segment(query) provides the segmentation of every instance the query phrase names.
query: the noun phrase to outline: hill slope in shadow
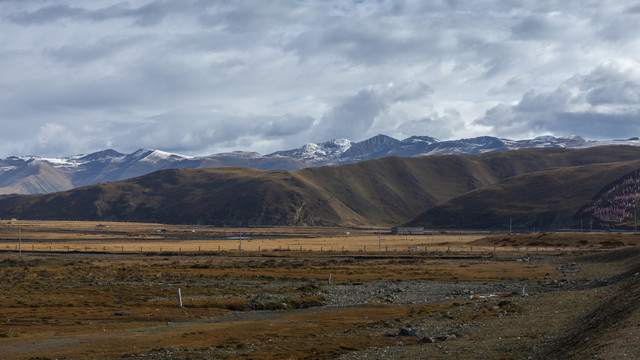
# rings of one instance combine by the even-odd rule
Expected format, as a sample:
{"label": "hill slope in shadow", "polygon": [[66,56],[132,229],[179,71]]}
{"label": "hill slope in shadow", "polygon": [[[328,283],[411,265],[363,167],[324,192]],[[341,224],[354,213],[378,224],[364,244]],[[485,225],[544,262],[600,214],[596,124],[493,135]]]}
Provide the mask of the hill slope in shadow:
{"label": "hill slope in shadow", "polygon": [[[540,187],[560,188],[552,184],[576,177],[560,169],[592,164],[603,164],[587,171],[595,177],[608,178],[618,173],[608,168],[619,166],[610,164],[640,159],[640,147],[614,146],[576,150],[542,148],[489,153],[478,155],[455,155],[406,158],[391,157],[338,166],[311,168],[295,171],[274,170],[266,171],[236,167],[165,170],[123,181],[99,184],[57,193],[42,195],[17,196],[0,199],[0,218],[118,220],[243,226],[248,225],[372,225],[385,226],[406,223],[429,210],[450,200],[486,188],[497,210],[510,201],[509,181],[522,182],[518,177],[541,172]],[[577,203],[594,194],[575,193],[581,200],[569,200]]]}
{"label": "hill slope in shadow", "polygon": [[[640,160],[575,166],[557,168],[515,176],[453,198],[425,212],[407,224],[409,225],[442,228],[471,228],[494,229],[512,229],[521,231],[544,230],[566,227],[580,228],[580,219],[575,217],[592,197],[613,181],[640,168]],[[588,218],[583,226],[588,226]]]}

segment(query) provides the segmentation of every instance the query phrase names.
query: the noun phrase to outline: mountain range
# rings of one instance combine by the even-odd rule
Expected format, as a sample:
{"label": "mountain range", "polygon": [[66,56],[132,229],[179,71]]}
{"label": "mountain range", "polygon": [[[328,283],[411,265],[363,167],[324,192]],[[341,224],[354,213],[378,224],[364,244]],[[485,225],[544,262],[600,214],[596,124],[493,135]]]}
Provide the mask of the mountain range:
{"label": "mountain range", "polygon": [[[437,155],[417,157],[388,156],[336,166],[309,167],[299,170],[262,170],[243,167],[213,167],[198,169],[167,169],[125,180],[97,184],[50,194],[9,196],[0,198],[0,218],[153,221],[165,223],[244,226],[289,225],[391,226],[404,224],[443,228],[509,229],[542,230],[573,226],[589,219],[585,210],[591,202],[601,203],[602,194],[621,193],[627,194],[629,190],[620,190],[620,184],[636,184],[637,172],[640,167],[640,146],[596,146],[579,149],[543,147],[504,151],[492,151],[476,154]],[[365,146],[353,150],[353,156],[372,152]],[[158,162],[170,159],[172,155],[158,157]]]}
{"label": "mountain range", "polygon": [[203,156],[188,156],[144,148],[127,155],[110,149],[86,155],[78,155],[61,158],[49,158],[34,156],[12,156],[0,159],[0,194],[40,194],[62,191],[94,184],[124,180],[166,169],[194,169],[229,166],[238,166],[264,170],[296,170],[313,167],[347,164],[390,156],[409,157],[418,157],[432,155],[473,154],[529,148],[583,148],[607,145],[631,145],[640,146],[640,139],[600,141],[586,140],[578,136],[560,137],[543,136],[528,140],[511,140],[485,136],[465,139],[441,141],[429,136],[412,136],[402,141],[382,134],[360,142],[355,142],[345,139],[338,139],[317,143],[311,143],[295,149],[263,155],[253,152],[241,151]]}

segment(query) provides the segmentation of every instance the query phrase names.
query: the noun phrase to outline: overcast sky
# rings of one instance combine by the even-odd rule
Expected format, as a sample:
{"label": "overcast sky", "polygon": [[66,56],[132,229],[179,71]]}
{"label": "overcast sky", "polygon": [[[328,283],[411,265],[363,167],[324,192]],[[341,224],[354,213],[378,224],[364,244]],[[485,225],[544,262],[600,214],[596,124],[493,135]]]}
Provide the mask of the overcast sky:
{"label": "overcast sky", "polygon": [[333,1],[329,0],[235,1],[185,0],[147,1],[0,0],[0,156],[19,155],[64,156],[112,148],[125,153],[146,147],[196,156],[234,150],[252,150],[263,154],[339,137],[359,141],[381,133],[401,139],[414,135],[429,135],[443,140],[486,135],[518,139],[544,135],[580,135],[589,139],[627,138],[640,135],[640,1],[512,1]]}

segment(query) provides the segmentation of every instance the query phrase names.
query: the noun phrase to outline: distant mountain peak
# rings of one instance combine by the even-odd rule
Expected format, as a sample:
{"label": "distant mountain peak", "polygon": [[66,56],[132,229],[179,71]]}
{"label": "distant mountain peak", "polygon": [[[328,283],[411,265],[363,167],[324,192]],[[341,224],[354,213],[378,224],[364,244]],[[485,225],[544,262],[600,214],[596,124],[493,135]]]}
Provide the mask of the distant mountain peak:
{"label": "distant mountain peak", "polygon": [[406,142],[423,142],[431,144],[434,143],[439,142],[441,141],[437,139],[429,136],[412,136],[408,138],[401,141]]}
{"label": "distant mountain peak", "polygon": [[140,149],[129,155],[132,158],[134,158],[140,161],[151,162],[155,162],[165,160],[178,160],[191,159],[192,157],[184,155],[173,153],[152,149]]}
{"label": "distant mountain peak", "polygon": [[291,157],[300,159],[304,161],[311,161],[309,162],[332,160],[339,158],[344,153],[351,148],[353,143],[349,139],[338,138],[319,143],[309,143],[295,149],[284,151],[279,151],[266,156],[287,157]]}
{"label": "distant mountain peak", "polygon": [[[389,156],[414,157],[436,155],[471,154],[539,147],[574,148],[583,148],[604,145],[629,145],[640,146],[640,139],[593,141],[574,135],[559,138],[547,135],[527,140],[512,140],[488,136],[484,136],[454,140],[441,140],[428,136],[412,136],[403,140],[399,140],[383,134],[378,135],[358,142],[343,138],[337,138],[318,143],[309,143],[295,149],[280,151],[265,155],[248,151],[239,151],[193,157],[154,149],[141,149],[129,154],[124,154],[112,149],[61,158],[48,158],[36,156],[12,156],[0,159],[0,193],[38,193],[44,191],[59,191],[74,187],[127,179],[163,169],[178,168],[194,168],[228,166],[242,166],[266,170],[277,169],[293,170],[311,167],[345,164]],[[46,178],[47,174],[42,174],[38,181],[56,183],[61,187],[27,187],[15,185],[20,182],[20,170],[32,163],[46,164],[53,169],[59,170],[58,176],[67,176],[66,180],[57,179],[53,182]]]}
{"label": "distant mountain peak", "polygon": [[109,161],[115,159],[119,159],[125,157],[125,155],[115,150],[111,149],[107,149],[105,150],[85,155],[84,154],[80,155],[72,156],[67,159],[71,160],[75,160],[80,162],[95,161]]}

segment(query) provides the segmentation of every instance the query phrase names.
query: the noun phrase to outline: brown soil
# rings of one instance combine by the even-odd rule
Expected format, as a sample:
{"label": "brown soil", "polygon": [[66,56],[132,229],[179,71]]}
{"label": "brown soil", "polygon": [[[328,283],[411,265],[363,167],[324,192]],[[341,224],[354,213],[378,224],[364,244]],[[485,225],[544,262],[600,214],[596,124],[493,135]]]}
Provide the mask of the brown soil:
{"label": "brown soil", "polygon": [[[575,245],[576,238],[558,240],[551,234],[545,236],[553,247],[545,252],[523,245],[493,252],[490,238],[484,251],[457,248],[453,251],[262,251],[146,254],[140,253],[114,254],[95,252],[0,254],[0,352],[2,359],[107,358],[183,359],[192,358],[308,358],[312,359],[417,358],[447,359],[596,358],[640,358],[637,340],[640,297],[640,248],[629,246],[630,239],[613,238],[626,244],[615,250],[590,245],[610,240],[610,234],[589,235],[587,246]],[[181,289],[184,307],[177,308],[177,288]],[[418,335],[400,335],[401,327],[414,330]],[[466,244],[455,237],[455,247]]]}

